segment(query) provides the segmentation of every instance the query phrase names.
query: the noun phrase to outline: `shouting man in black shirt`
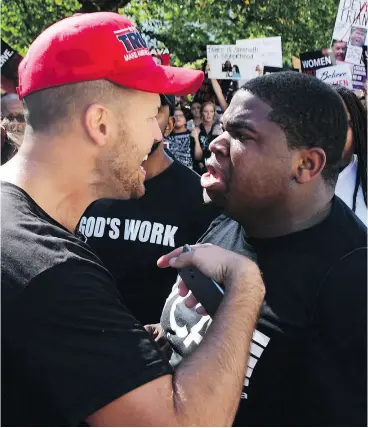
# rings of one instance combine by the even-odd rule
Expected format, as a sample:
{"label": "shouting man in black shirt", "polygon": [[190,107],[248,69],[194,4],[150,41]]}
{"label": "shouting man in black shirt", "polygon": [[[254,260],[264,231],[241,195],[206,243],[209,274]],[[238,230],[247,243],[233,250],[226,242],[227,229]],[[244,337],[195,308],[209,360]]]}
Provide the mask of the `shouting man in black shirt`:
{"label": "shouting man in black shirt", "polygon": [[[112,277],[82,238],[72,234],[82,214],[92,202],[102,197],[119,198],[143,196],[145,172],[141,165],[154,143],[162,138],[156,117],[160,105],[158,93],[183,94],[195,92],[203,80],[202,72],[161,66],[155,63],[142,37],[131,22],[118,14],[102,12],[72,16],[49,27],[34,41],[19,68],[19,97],[24,100],[26,119],[25,136],[19,152],[1,168],[2,250],[1,256],[2,304],[2,426],[75,426],[85,423],[96,426],[172,426],[231,425],[237,408],[252,333],[264,292],[260,271],[253,261],[215,246],[197,246],[192,253],[183,254],[180,248],[160,260],[160,267],[196,266],[206,275],[224,283],[226,291],[223,303],[213,322],[213,330],[196,354],[197,367],[189,361],[174,372],[147,332],[125,306]],[[231,345],[240,334],[242,343],[233,350]],[[221,390],[211,374],[220,376]],[[215,353],[216,358],[209,362],[206,357]],[[105,221],[111,226],[112,218]]]}
{"label": "shouting man in black shirt", "polygon": [[[216,211],[210,206],[204,204],[199,176],[193,171],[171,158],[164,150],[163,139],[154,143],[148,158],[142,165],[146,171],[145,196],[139,199],[124,200],[104,199],[98,200],[89,207],[81,219],[78,230],[87,237],[87,242],[96,252],[114,278],[126,304],[136,318],[143,324],[158,322],[165,302],[176,276],[175,269],[158,269],[157,260],[171,248],[182,246],[189,242],[195,242],[205,231],[216,216]],[[157,118],[162,133],[166,138],[173,128],[174,96],[161,95],[161,105]],[[124,256],[124,264],[120,262]],[[110,223],[106,224],[109,217]]]}
{"label": "shouting man in black shirt", "polygon": [[[237,92],[223,118],[224,133],[210,144],[211,157],[207,163],[208,172],[201,177],[205,200],[215,202],[230,217],[220,216],[199,242],[212,243],[256,259],[263,273],[266,289],[265,299],[254,335],[240,405],[235,424],[241,426],[366,426],[367,401],[366,396],[366,346],[367,334],[366,291],[367,253],[366,230],[360,220],[334,193],[348,125],[343,104],[331,88],[314,78],[298,73],[287,72],[273,74],[252,80]],[[209,316],[202,317],[195,311],[187,307],[175,285],[162,314],[161,323],[173,350],[172,362],[174,366],[197,347],[212,321]]]}

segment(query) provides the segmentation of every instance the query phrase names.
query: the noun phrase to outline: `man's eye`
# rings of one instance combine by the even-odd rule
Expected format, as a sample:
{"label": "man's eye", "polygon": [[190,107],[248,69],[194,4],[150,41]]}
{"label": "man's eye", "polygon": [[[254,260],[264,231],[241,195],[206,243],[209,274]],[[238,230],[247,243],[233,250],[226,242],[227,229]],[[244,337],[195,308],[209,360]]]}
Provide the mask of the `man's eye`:
{"label": "man's eye", "polygon": [[253,139],[249,136],[244,134],[239,133],[235,133],[234,135],[233,133],[233,138],[241,142],[245,142],[245,141]]}

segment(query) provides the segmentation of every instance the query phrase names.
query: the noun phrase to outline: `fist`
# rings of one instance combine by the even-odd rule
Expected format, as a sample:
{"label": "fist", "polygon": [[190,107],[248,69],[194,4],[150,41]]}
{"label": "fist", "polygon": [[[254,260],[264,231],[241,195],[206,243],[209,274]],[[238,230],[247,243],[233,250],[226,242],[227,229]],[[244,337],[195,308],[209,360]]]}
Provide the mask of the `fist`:
{"label": "fist", "polygon": [[199,137],[199,132],[198,128],[194,128],[191,133],[191,136],[196,139],[200,138]]}

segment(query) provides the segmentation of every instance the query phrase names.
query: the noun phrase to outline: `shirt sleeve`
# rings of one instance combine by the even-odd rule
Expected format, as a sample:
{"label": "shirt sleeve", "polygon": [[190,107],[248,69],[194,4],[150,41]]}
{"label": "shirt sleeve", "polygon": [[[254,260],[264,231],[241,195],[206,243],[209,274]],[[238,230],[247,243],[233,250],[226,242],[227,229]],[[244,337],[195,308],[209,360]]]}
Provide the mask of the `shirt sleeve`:
{"label": "shirt sleeve", "polygon": [[319,415],[320,426],[366,426],[367,422],[367,275],[367,248],[360,248],[342,258],[330,271],[321,285],[318,298],[317,317],[317,333],[310,341],[311,345],[304,356],[304,382],[301,386],[305,391],[309,391],[304,401],[304,406],[307,414],[315,413]]}
{"label": "shirt sleeve", "polygon": [[72,426],[76,426],[96,411],[122,395],[161,376],[172,373],[171,367],[149,335],[123,304],[114,282],[104,269],[84,261],[75,261],[58,265],[43,273],[33,280],[19,298],[14,315],[14,322],[17,326],[14,341],[14,348],[22,350],[21,363],[30,380]]}

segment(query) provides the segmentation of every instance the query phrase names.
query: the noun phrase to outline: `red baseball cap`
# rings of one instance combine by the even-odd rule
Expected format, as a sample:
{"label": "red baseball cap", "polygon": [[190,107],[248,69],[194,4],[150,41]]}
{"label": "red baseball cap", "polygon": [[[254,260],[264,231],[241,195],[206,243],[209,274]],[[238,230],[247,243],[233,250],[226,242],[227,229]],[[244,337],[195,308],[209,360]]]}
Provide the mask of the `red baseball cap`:
{"label": "red baseball cap", "polygon": [[98,12],[87,14],[78,14],[60,21],[49,27],[36,38],[19,66],[19,86],[17,90],[20,99],[33,92],[52,87],[86,81],[105,79],[124,87],[149,92],[165,94],[185,95],[196,92],[201,85],[204,77],[203,72],[185,68],[181,68],[157,65],[139,32],[129,20],[116,13],[108,12]]}

